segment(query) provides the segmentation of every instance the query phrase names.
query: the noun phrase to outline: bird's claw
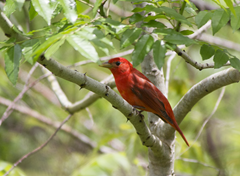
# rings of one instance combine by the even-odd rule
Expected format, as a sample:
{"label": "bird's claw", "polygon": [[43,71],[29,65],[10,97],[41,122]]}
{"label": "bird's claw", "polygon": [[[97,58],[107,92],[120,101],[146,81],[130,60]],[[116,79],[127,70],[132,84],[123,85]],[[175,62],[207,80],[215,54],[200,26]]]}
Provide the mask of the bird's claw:
{"label": "bird's claw", "polygon": [[138,110],[133,106],[133,111],[136,111],[136,113],[139,117],[140,115],[140,119],[141,118],[139,122],[142,122],[144,119],[144,115],[140,113],[144,112],[141,110],[140,111]]}

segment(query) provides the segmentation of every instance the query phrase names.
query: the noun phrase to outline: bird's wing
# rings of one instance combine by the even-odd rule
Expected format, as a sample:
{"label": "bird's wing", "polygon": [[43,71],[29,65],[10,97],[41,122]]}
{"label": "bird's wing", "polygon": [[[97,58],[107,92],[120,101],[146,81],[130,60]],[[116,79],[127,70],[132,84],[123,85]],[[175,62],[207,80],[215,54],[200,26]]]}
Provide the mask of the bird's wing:
{"label": "bird's wing", "polygon": [[[146,110],[154,113],[160,117],[164,122],[169,122],[167,123],[173,124],[173,122],[171,118],[169,117],[168,113],[170,104],[169,104],[167,99],[165,97],[148,79],[146,80],[145,78],[138,74],[134,74],[133,77],[133,81],[139,84],[133,84],[132,88],[131,89],[134,94],[146,105]],[[167,107],[164,106],[167,105]]]}

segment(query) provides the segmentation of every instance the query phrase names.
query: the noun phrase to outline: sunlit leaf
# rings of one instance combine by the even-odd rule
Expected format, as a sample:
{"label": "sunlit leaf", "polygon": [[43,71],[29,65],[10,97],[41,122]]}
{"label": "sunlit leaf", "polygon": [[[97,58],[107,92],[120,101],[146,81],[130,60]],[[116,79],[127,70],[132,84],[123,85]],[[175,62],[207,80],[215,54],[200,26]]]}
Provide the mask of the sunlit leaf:
{"label": "sunlit leaf", "polygon": [[21,49],[21,47],[17,44],[15,45],[6,51],[4,59],[5,59],[5,70],[9,79],[12,83],[14,85],[16,85],[17,79],[18,78],[19,66],[22,54]]}
{"label": "sunlit leaf", "polygon": [[7,0],[5,5],[4,6],[3,10],[6,16],[8,17],[15,11],[17,7],[14,1],[15,0]]}
{"label": "sunlit leaf", "polygon": [[49,38],[44,42],[33,52],[31,56],[33,57],[33,60],[34,62],[37,61],[40,55],[53,44],[59,40],[59,39],[63,37],[63,34],[61,33],[57,33],[59,34],[54,35]]}
{"label": "sunlit leaf", "polygon": [[61,48],[61,45],[65,42],[65,38],[61,38],[60,40],[56,42],[47,49],[44,55],[48,60],[59,48],[60,46]]}
{"label": "sunlit leaf", "polygon": [[35,10],[38,14],[44,18],[48,25],[52,24],[51,23],[51,21],[52,15],[56,7],[57,7],[58,1],[52,0],[33,0],[31,1],[33,6],[34,6]]}
{"label": "sunlit leaf", "polygon": [[82,55],[87,58],[95,62],[98,62],[99,60],[98,54],[97,53],[95,49],[91,43],[87,40],[83,38],[80,35],[74,34],[67,36],[67,40],[74,48],[76,50]]}
{"label": "sunlit leaf", "polygon": [[236,13],[233,5],[232,0],[224,0],[227,5],[232,13],[236,16]]}
{"label": "sunlit leaf", "polygon": [[38,13],[36,12],[34,7],[33,6],[31,1],[30,0],[29,14],[30,21],[31,19],[32,21],[34,17],[38,15]]}
{"label": "sunlit leaf", "polygon": [[92,11],[93,13],[93,17],[95,17],[98,9],[102,2],[102,0],[96,0],[95,4],[94,2],[94,7]]}
{"label": "sunlit leaf", "polygon": [[77,19],[78,15],[77,17],[76,8],[76,2],[73,0],[59,0],[59,1],[63,8],[64,14],[68,20],[69,21],[72,23],[74,23]]}
{"label": "sunlit leaf", "polygon": [[135,46],[135,48],[132,54],[132,56],[133,66],[135,67],[141,63],[146,55],[148,54],[151,49],[152,45],[154,42],[154,40],[152,36],[148,34],[146,34],[142,36],[137,42]]}

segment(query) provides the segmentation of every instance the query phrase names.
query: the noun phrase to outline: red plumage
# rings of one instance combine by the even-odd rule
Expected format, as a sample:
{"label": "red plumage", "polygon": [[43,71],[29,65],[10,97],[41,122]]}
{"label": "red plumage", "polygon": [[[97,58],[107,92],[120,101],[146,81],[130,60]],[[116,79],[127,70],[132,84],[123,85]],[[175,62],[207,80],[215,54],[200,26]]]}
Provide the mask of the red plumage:
{"label": "red plumage", "polygon": [[115,79],[116,85],[122,97],[130,104],[134,107],[143,111],[151,112],[155,114],[160,117],[163,121],[170,124],[174,129],[178,131],[188,146],[189,145],[184,135],[178,125],[176,121],[171,107],[167,99],[157,87],[144,75],[132,66],[132,64],[124,58],[119,57],[111,59],[107,62],[103,63],[102,66],[110,69]]}

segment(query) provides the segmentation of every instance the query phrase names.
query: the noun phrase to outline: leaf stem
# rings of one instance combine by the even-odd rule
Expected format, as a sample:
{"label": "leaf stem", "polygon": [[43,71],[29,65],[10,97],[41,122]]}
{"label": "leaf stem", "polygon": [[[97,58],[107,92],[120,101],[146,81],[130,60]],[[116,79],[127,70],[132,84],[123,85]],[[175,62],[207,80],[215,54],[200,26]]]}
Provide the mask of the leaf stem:
{"label": "leaf stem", "polygon": [[[184,11],[186,5],[186,1],[184,0],[182,4],[182,6],[179,13],[182,15]],[[179,32],[181,26],[181,22],[179,21],[177,22],[176,31]]]}

